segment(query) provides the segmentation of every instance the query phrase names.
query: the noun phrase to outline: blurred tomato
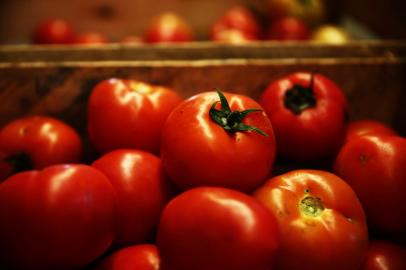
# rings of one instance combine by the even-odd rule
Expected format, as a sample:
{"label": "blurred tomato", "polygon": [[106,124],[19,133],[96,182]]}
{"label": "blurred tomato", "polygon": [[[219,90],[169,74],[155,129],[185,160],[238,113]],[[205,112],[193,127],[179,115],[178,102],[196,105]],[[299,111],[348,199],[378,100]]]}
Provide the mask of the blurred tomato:
{"label": "blurred tomato", "polygon": [[364,212],[355,193],[342,179],[328,172],[311,170],[295,170],[273,178],[268,181],[254,193],[255,197],[268,208],[277,219],[281,236],[281,244],[276,263],[278,270],[358,270],[367,249],[368,235]]}
{"label": "blurred tomato", "polygon": [[406,205],[406,139],[401,137],[395,136],[376,134],[378,135],[365,135],[348,141],[341,149],[336,160],[335,167],[336,174],[343,178],[354,189],[365,209],[370,227],[394,235],[399,236],[406,231],[406,208],[402,206]]}
{"label": "blurred tomato", "polygon": [[307,40],[310,38],[310,34],[309,30],[307,26],[303,21],[298,18],[294,17],[285,17],[275,20],[270,26],[266,38],[270,40],[278,40],[282,41],[293,40]]}
{"label": "blurred tomato", "polygon": [[242,44],[253,41],[257,40],[257,38],[247,33],[238,30],[232,29],[228,30],[224,30],[220,32],[216,32],[212,38],[213,41],[231,44]]}
{"label": "blurred tomato", "polygon": [[347,127],[346,136],[346,141],[348,141],[361,136],[368,135],[376,135],[380,134],[391,135],[397,135],[396,130],[395,132],[392,128],[381,122],[370,120],[361,120],[357,121],[354,121],[349,123]]}
{"label": "blurred tomato", "polygon": [[145,41],[149,43],[162,43],[185,42],[189,42],[194,40],[194,33],[192,29],[185,20],[175,13],[168,12],[159,15],[154,19],[148,27],[144,35]]}
{"label": "blurred tomato", "polygon": [[323,25],[314,30],[312,34],[312,40],[317,42],[324,43],[339,45],[347,43],[351,40],[350,34],[345,30],[342,28],[338,26],[332,25]]}
{"label": "blurred tomato", "polygon": [[114,217],[115,201],[114,190],[108,179],[99,171],[91,167],[83,165],[55,165],[40,171],[30,171],[17,174],[9,178],[0,185],[0,265],[4,267],[0,269],[28,269],[32,270],[57,269],[79,269],[97,258],[109,247],[114,237]]}
{"label": "blurred tomato", "polygon": [[86,33],[82,33],[77,36],[74,42],[75,44],[90,45],[97,45],[104,44],[109,42],[106,36],[100,33],[96,32],[84,32]]}
{"label": "blurred tomato", "polygon": [[223,188],[206,187],[189,190],[174,198],[164,209],[160,221],[157,238],[157,243],[161,258],[161,270],[168,270],[254,270],[266,270],[271,269],[279,241],[279,235],[274,217],[261,205],[253,198],[240,192]]}
{"label": "blurred tomato", "polygon": [[153,245],[149,244],[144,244],[142,245],[131,246],[117,251],[102,261],[102,263],[95,270],[159,270],[159,257],[157,248]]}
{"label": "blurred tomato", "polygon": [[90,139],[97,150],[103,153],[116,149],[123,148],[134,148],[155,153],[159,153],[159,149],[162,127],[173,108],[181,102],[181,98],[171,89],[159,86],[155,86],[135,80],[107,79],[101,82],[93,88],[88,103],[88,130]]}
{"label": "blurred tomato", "polygon": [[39,44],[69,44],[73,42],[75,38],[75,34],[72,25],[67,21],[63,19],[59,18],[50,18],[39,23],[34,31],[33,42]]}
{"label": "blurred tomato", "polygon": [[406,270],[406,250],[402,247],[392,243],[383,241],[374,241],[369,244],[368,252],[362,268],[359,270]]}
{"label": "blurred tomato", "polygon": [[171,191],[169,183],[164,173],[161,162],[159,158],[149,153],[137,150],[116,150],[106,154],[94,162],[92,166],[98,169],[108,177],[116,192],[117,198],[117,213],[116,217],[117,227],[115,242],[116,245],[121,246],[141,243],[146,241],[156,227],[162,209],[169,199],[171,195]]}
{"label": "blurred tomato", "polygon": [[1,175],[9,176],[12,173],[33,169],[41,169],[54,164],[71,163],[75,163],[80,161],[82,154],[82,147],[81,140],[77,132],[73,128],[56,118],[44,116],[30,116],[19,118],[12,121],[5,126],[0,131],[0,165]]}

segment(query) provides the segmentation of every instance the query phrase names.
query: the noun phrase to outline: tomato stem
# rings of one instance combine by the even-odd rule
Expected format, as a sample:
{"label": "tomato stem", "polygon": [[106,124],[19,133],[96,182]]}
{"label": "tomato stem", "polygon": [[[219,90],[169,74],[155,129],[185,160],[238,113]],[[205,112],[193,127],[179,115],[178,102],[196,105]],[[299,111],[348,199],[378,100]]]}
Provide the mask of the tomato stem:
{"label": "tomato stem", "polygon": [[309,196],[305,196],[301,201],[299,205],[300,210],[304,215],[312,217],[316,217],[320,216],[324,209],[324,206],[320,198],[316,197]]}
{"label": "tomato stem", "polygon": [[302,113],[305,110],[316,106],[316,100],[314,96],[314,80],[315,74],[312,72],[310,82],[308,87],[304,87],[300,85],[296,84],[290,89],[285,92],[284,99],[284,104],[286,108],[287,108],[295,114],[298,115]]}
{"label": "tomato stem", "polygon": [[262,111],[261,109],[248,109],[241,112],[237,110],[235,111],[231,111],[229,104],[226,98],[223,93],[219,90],[216,91],[220,99],[221,111],[215,108],[219,100],[213,103],[210,109],[209,114],[211,118],[214,122],[222,127],[228,132],[233,133],[240,131],[253,131],[263,136],[268,137],[268,135],[260,129],[254,126],[242,124],[242,120],[250,113]]}

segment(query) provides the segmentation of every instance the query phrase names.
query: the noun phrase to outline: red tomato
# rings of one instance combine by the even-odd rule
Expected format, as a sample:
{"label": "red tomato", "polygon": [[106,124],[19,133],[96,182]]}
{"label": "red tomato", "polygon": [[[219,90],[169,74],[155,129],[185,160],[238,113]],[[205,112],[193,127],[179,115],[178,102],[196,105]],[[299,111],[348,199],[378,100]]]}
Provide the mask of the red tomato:
{"label": "red tomato", "polygon": [[240,192],[223,188],[203,187],[187,191],[172,200],[164,209],[158,229],[157,243],[161,258],[161,263],[162,270],[209,270],[271,270],[278,244],[279,236],[274,217],[261,205],[253,198]]}
{"label": "red tomato", "polygon": [[170,198],[171,192],[168,180],[165,175],[159,158],[149,153],[136,150],[117,150],[106,154],[92,164],[92,166],[98,169],[106,175],[112,183],[117,195],[117,230],[115,242],[118,245],[123,245],[136,244],[144,242],[156,227],[162,209]]}
{"label": "red tomato", "polygon": [[86,33],[79,34],[76,38],[74,42],[75,44],[92,45],[97,45],[104,44],[109,42],[106,36],[100,33],[96,32],[84,32]]}
{"label": "red tomato", "polygon": [[[271,171],[275,153],[275,145],[272,127],[268,118],[257,102],[245,96],[228,93],[221,97],[221,107],[217,92],[205,92],[190,98],[176,107],[167,120],[163,129],[161,144],[161,157],[166,171],[175,184],[184,189],[200,186],[222,186],[244,191],[251,191],[265,180]],[[251,129],[255,126],[267,134],[267,137]],[[212,117],[211,113],[219,113],[217,121]],[[226,102],[226,97],[230,101],[230,105]],[[255,109],[248,114],[248,109]]]}
{"label": "red tomato", "polygon": [[88,130],[91,141],[98,150],[103,153],[114,149],[123,148],[135,148],[152,152],[159,153],[159,144],[162,127],[172,109],[181,102],[181,98],[172,90],[168,88],[157,86],[153,86],[139,81],[131,80],[110,79],[101,82],[94,88],[91,94],[88,105]]}
{"label": "red tomato", "polygon": [[97,270],[159,270],[159,257],[157,248],[153,245],[147,244],[142,245],[132,246],[117,251],[102,261],[101,265],[95,269]]}
{"label": "red tomato", "polygon": [[354,121],[349,123],[347,127],[346,136],[346,141],[348,141],[354,138],[356,138],[360,136],[369,135],[376,135],[380,134],[389,135],[397,135],[397,133],[390,127],[383,123],[377,121],[369,120],[361,120],[357,121]]}
{"label": "red tomato", "polygon": [[54,164],[71,163],[79,162],[82,154],[82,149],[81,140],[77,132],[72,128],[58,119],[44,116],[30,116],[17,119],[4,126],[0,132],[0,150],[3,154],[2,163],[6,162],[10,165],[8,168],[9,173],[0,173],[9,176],[11,172],[18,172],[33,169],[41,169]]}
{"label": "red tomato", "polygon": [[224,31],[231,30],[236,30],[245,34],[248,38],[249,36],[252,40],[256,40],[260,38],[260,28],[254,16],[249,10],[242,6],[235,6],[231,8],[220,18],[212,25],[210,35],[212,40],[219,40],[220,33]]}
{"label": "red tomato", "polygon": [[261,202],[276,216],[281,234],[281,244],[276,263],[279,270],[327,270],[358,270],[367,247],[368,236],[364,213],[361,205],[352,189],[342,180],[336,176],[327,172],[311,170],[296,170],[273,178],[268,181],[253,194]]}
{"label": "red tomato", "polygon": [[321,160],[327,158],[333,157],[338,151],[344,139],[345,129],[346,98],[341,90],[335,83],[324,76],[319,74],[313,74],[306,72],[295,73],[271,83],[267,88],[260,99],[260,103],[270,118],[274,129],[277,143],[277,150],[280,155],[291,160],[304,162]]}
{"label": "red tomato", "polygon": [[388,242],[378,241],[374,241],[369,244],[368,252],[362,268],[360,270],[406,270],[406,249],[396,245]]}
{"label": "red tomato", "polygon": [[222,42],[232,44],[242,44],[253,41],[257,40],[257,38],[248,33],[233,29],[229,29],[231,30],[225,30],[218,32],[215,33],[212,38],[213,41]]}
{"label": "red tomato", "polygon": [[347,142],[341,150],[336,160],[335,167],[335,172],[349,183],[358,195],[367,215],[368,221],[370,226],[384,232],[392,234],[403,234],[406,229],[406,208],[402,206],[406,205],[406,139],[398,136],[380,135],[373,136],[367,135],[361,137],[355,138]]}
{"label": "red tomato", "polygon": [[34,31],[34,35],[33,39],[34,43],[43,44],[69,44],[73,42],[75,38],[75,34],[72,25],[64,19],[56,18],[50,18],[39,23]]}
{"label": "red tomato", "polygon": [[145,41],[149,43],[158,43],[189,42],[194,40],[194,34],[192,29],[185,20],[178,15],[177,14],[168,12],[169,13],[164,13],[155,18],[148,27],[144,36]]}
{"label": "red tomato", "polygon": [[272,22],[272,23],[267,34],[267,39],[272,40],[288,41],[289,40],[308,40],[310,37],[310,32],[307,26],[303,21],[298,18],[294,17],[284,17]]}
{"label": "red tomato", "polygon": [[30,171],[17,174],[9,178],[0,185],[0,251],[0,261],[13,269],[79,269],[100,256],[110,245],[114,237],[114,191],[108,180],[102,173],[91,167],[83,165],[55,165],[40,171]]}

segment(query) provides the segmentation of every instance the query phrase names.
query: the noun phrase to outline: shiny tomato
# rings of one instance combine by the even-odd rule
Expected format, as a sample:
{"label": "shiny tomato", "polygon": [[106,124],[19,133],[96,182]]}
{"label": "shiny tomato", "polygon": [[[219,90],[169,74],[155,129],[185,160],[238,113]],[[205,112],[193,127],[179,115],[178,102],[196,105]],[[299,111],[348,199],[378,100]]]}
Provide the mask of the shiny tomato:
{"label": "shiny tomato", "polygon": [[54,164],[71,163],[75,163],[80,161],[82,154],[82,147],[81,140],[77,132],[72,128],[63,122],[53,117],[39,116],[29,116],[27,117],[19,118],[11,122],[2,128],[0,132],[0,152],[1,164],[8,163],[8,167],[0,166],[0,169],[8,170],[8,173],[2,172],[0,175],[8,176],[12,173],[33,169],[41,169]]}
{"label": "shiny tomato", "polygon": [[369,244],[368,251],[367,255],[362,268],[359,270],[406,270],[406,249],[402,248],[402,247],[392,243],[383,241],[374,241]]}
{"label": "shiny tomato", "polygon": [[403,234],[406,229],[406,208],[402,206],[406,205],[406,139],[398,136],[382,135],[368,135],[356,138],[347,142],[341,150],[336,160],[335,167],[335,172],[349,183],[357,194],[366,212],[369,225],[373,228],[383,232],[396,235]]}
{"label": "shiny tomato", "polygon": [[293,161],[306,162],[316,161],[334,157],[341,146],[344,139],[346,123],[345,116],[347,104],[346,99],[341,89],[331,80],[320,74],[313,74],[306,72],[295,73],[271,83],[264,92],[260,99],[260,103],[270,118],[274,129],[277,143],[277,150],[280,155]]}
{"label": "shiny tomato", "polygon": [[157,243],[161,258],[161,270],[248,270],[271,270],[278,244],[279,236],[274,217],[260,204],[253,198],[240,192],[223,188],[209,187],[202,187],[187,191],[172,200],[164,209],[158,229]]}
{"label": "shiny tomato", "polygon": [[260,38],[260,27],[258,23],[253,15],[249,10],[242,6],[234,6],[225,12],[225,14],[216,21],[212,26],[210,31],[210,35],[212,40],[217,40],[221,37],[221,33],[225,31],[234,30],[243,33],[247,37],[253,40],[256,40]]}
{"label": "shiny tomato", "polygon": [[92,91],[88,104],[88,130],[90,139],[96,149],[103,153],[114,149],[123,148],[134,148],[149,151],[155,153],[159,153],[159,144],[162,127],[172,109],[181,102],[181,98],[172,90],[168,88],[157,86],[153,86],[139,81],[131,80],[110,79],[100,82]]}
{"label": "shiny tomato", "polygon": [[185,42],[189,42],[194,40],[194,32],[187,22],[177,14],[169,12],[158,15],[148,27],[144,35],[144,40],[148,43],[164,43]]}
{"label": "shiny tomato", "polygon": [[59,18],[50,18],[39,23],[34,31],[34,35],[33,39],[34,43],[41,44],[69,44],[73,42],[75,38],[75,34],[72,25],[67,21],[63,19]]}
{"label": "shiny tomato", "polygon": [[310,31],[307,26],[303,21],[298,18],[294,17],[284,17],[279,19],[272,22],[268,31],[266,38],[270,40],[288,41],[295,40],[308,40],[310,37]]}
{"label": "shiny tomato", "polygon": [[114,191],[108,179],[99,171],[91,167],[83,165],[55,165],[40,171],[30,171],[17,174],[9,178],[0,185],[0,263],[8,269],[79,269],[97,258],[109,247],[114,237],[114,212],[115,202]]}
{"label": "shiny tomato", "polygon": [[277,220],[281,234],[281,245],[277,259],[277,269],[285,270],[358,270],[367,248],[368,236],[364,212],[353,190],[340,178],[328,172],[309,170],[295,170],[271,179],[255,192],[254,196],[261,202],[273,213]]}
{"label": "shiny tomato", "polygon": [[84,32],[86,33],[82,33],[77,36],[74,41],[75,44],[90,45],[97,45],[104,44],[109,42],[107,37],[104,35],[100,33],[96,32]]}
{"label": "shiny tomato", "polygon": [[385,124],[381,122],[370,120],[361,120],[357,121],[354,121],[349,123],[347,127],[346,136],[345,142],[346,141],[348,141],[354,138],[356,138],[360,136],[369,135],[376,135],[380,134],[391,135],[397,135],[396,130],[395,132],[392,128]]}
{"label": "shiny tomato", "polygon": [[140,245],[132,246],[117,251],[102,261],[102,263],[95,270],[159,270],[159,256],[158,251],[155,245],[147,244]]}
{"label": "shiny tomato", "polygon": [[205,92],[190,98],[176,107],[169,117],[163,129],[161,144],[161,157],[166,171],[175,184],[184,189],[200,186],[220,186],[232,188],[243,191],[251,191],[268,177],[272,167],[275,153],[275,145],[272,126],[268,118],[258,103],[246,96],[228,93],[224,96],[219,92]]}
{"label": "shiny tomato", "polygon": [[117,225],[117,231],[115,241],[116,245],[122,245],[137,244],[146,241],[156,227],[162,209],[170,198],[171,192],[168,180],[164,174],[161,162],[159,158],[149,153],[137,150],[116,150],[106,154],[94,162],[92,166],[98,169],[106,175],[112,183],[117,195],[117,213],[116,217]]}

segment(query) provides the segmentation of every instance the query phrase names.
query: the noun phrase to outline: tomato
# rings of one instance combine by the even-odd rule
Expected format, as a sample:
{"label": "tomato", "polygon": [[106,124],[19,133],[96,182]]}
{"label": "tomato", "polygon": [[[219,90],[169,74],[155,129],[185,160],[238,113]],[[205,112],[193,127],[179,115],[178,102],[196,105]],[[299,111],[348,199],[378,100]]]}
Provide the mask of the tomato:
{"label": "tomato", "polygon": [[99,171],[91,167],[83,165],[55,165],[40,171],[30,171],[17,174],[9,178],[0,185],[0,251],[0,262],[13,269],[77,269],[84,266],[98,257],[108,248],[114,237],[114,208],[115,200],[113,188],[106,177]]}
{"label": "tomato", "polygon": [[267,0],[269,13],[271,19],[274,20],[278,18],[286,16],[290,16],[297,17],[303,20],[307,23],[313,26],[318,24],[326,19],[326,0]]}
{"label": "tomato", "polygon": [[317,42],[324,43],[339,45],[347,43],[351,40],[350,34],[344,29],[341,27],[334,25],[321,25],[313,31],[312,36],[312,40]]}
{"label": "tomato", "polygon": [[305,162],[311,162],[333,157],[338,151],[344,139],[346,122],[345,123],[346,103],[346,99],[341,89],[332,81],[326,77],[320,74],[313,74],[306,72],[298,72],[270,83],[260,98],[260,103],[270,118],[274,129],[277,143],[277,150],[280,156],[294,161]]}
{"label": "tomato", "polygon": [[406,269],[406,249],[392,243],[383,241],[374,241],[369,244],[368,251],[365,261],[361,270],[402,270]]}
{"label": "tomato", "polygon": [[16,119],[12,121],[2,128],[0,132],[0,152],[4,152],[1,158],[0,164],[8,163],[8,168],[3,169],[9,172],[3,172],[7,177],[12,173],[33,169],[41,169],[54,164],[71,163],[79,162],[82,155],[82,147],[81,140],[77,132],[67,124],[53,117],[41,116],[29,116]]}
{"label": "tomato", "polygon": [[175,184],[184,189],[200,186],[222,186],[244,191],[251,191],[267,178],[271,170],[275,153],[275,145],[272,127],[268,118],[258,103],[246,96],[228,93],[224,96],[219,92],[207,92],[193,96],[176,107],[167,119],[162,132],[161,149],[161,158],[166,171]]}
{"label": "tomato", "polygon": [[104,44],[109,42],[107,37],[104,35],[100,33],[96,32],[84,32],[86,33],[82,33],[77,36],[74,42],[75,44],[90,45],[97,45]]}
{"label": "tomato", "polygon": [[75,33],[71,24],[67,21],[63,19],[59,18],[50,18],[39,23],[34,31],[33,42],[39,44],[69,44],[73,42],[75,38]]}
{"label": "tomato", "polygon": [[398,136],[382,135],[368,135],[356,138],[347,142],[341,150],[336,160],[335,167],[335,172],[350,184],[357,194],[366,212],[369,225],[373,228],[383,232],[396,235],[405,233],[406,227],[406,208],[402,206],[406,205],[406,139]]}
{"label": "tomato", "polygon": [[109,79],[101,82],[93,89],[88,102],[88,130],[90,139],[96,149],[103,153],[114,149],[123,148],[135,148],[148,151],[155,153],[159,153],[159,144],[162,127],[172,109],[181,102],[181,98],[172,90],[168,88],[158,86],[154,86],[141,82],[133,80]]}
{"label": "tomato", "polygon": [[225,12],[225,14],[216,21],[215,21],[210,30],[210,35],[212,40],[219,40],[222,32],[231,30],[235,30],[242,33],[251,40],[256,40],[260,38],[260,27],[252,13],[249,10],[242,6],[234,6]]}
{"label": "tomato", "polygon": [[147,43],[164,43],[185,42],[189,42],[194,40],[194,32],[187,22],[177,14],[169,12],[163,13],[158,16],[151,22],[146,31],[144,35],[144,38]]}
{"label": "tomato", "polygon": [[117,251],[102,261],[101,265],[95,269],[97,270],[159,270],[159,256],[158,251],[155,245],[147,244],[140,245],[132,246]]}
{"label": "tomato", "polygon": [[159,158],[149,153],[137,150],[116,150],[106,154],[94,162],[92,166],[98,169],[106,175],[112,183],[117,195],[117,213],[116,218],[117,222],[116,245],[122,245],[137,244],[146,241],[157,225],[161,210],[170,198],[171,192],[168,180],[164,174],[161,162]]}
{"label": "tomato", "polygon": [[360,136],[369,135],[385,134],[386,135],[397,135],[396,131],[395,131],[390,127],[383,123],[377,121],[369,120],[357,120],[359,121],[354,121],[349,123],[347,127],[346,136],[345,142],[351,140]]}
{"label": "tomato", "polygon": [[294,17],[284,17],[279,19],[272,22],[268,31],[267,35],[267,39],[272,40],[278,40],[282,41],[293,40],[308,40],[310,37],[310,32],[307,26],[303,21],[298,18]]}
{"label": "tomato", "polygon": [[162,270],[248,270],[271,270],[278,244],[279,236],[274,217],[261,205],[253,198],[240,192],[218,187],[201,187],[187,191],[176,197],[165,207],[160,220],[157,238],[157,245],[160,253]]}
{"label": "tomato", "polygon": [[217,33],[213,35],[212,40],[214,41],[226,43],[231,44],[242,44],[253,41],[257,40],[257,38],[248,33],[240,31],[240,30],[231,29],[229,30],[225,30],[218,32]]}
{"label": "tomato", "polygon": [[255,192],[254,196],[268,208],[276,217],[281,235],[281,245],[277,259],[277,269],[302,270],[344,270],[356,270],[360,265],[367,248],[368,235],[364,212],[354,192],[342,179],[328,172],[312,170],[295,170],[272,178]]}

